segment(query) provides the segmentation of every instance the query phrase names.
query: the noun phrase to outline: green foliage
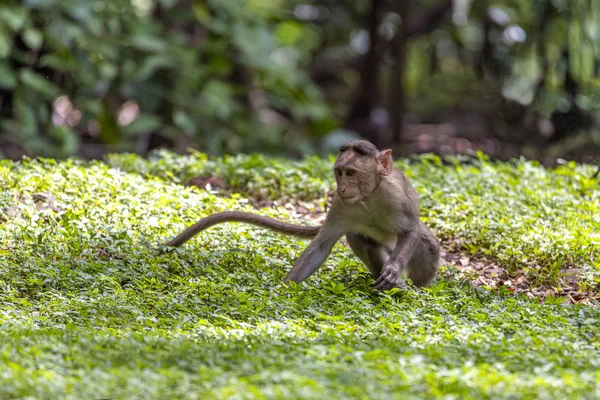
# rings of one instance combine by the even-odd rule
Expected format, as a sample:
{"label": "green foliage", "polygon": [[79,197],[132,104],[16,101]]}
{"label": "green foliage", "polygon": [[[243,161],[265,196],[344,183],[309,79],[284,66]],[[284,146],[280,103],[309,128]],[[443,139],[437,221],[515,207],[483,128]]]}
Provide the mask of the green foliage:
{"label": "green foliage", "polygon": [[[600,78],[593,68],[600,61],[600,36],[597,31],[600,14],[600,3],[590,0],[535,2],[520,0],[508,2],[497,0],[489,2],[498,10],[502,10],[511,20],[507,28],[516,27],[523,29],[524,37],[516,42],[507,39],[506,29],[502,40],[510,46],[510,78],[504,83],[504,93],[506,97],[527,104],[532,103],[538,112],[548,115],[557,110],[564,111],[575,104],[585,110],[600,110]],[[577,84],[581,88],[576,99],[570,98],[569,85]],[[542,91],[536,99],[536,86],[543,80]],[[566,73],[567,69],[575,83],[568,83]],[[501,51],[499,45],[496,50]]]}
{"label": "green foliage", "polygon": [[[285,11],[284,2],[225,0],[193,1],[193,12],[189,12],[175,1],[159,0],[121,0],[13,1],[0,5],[0,89],[12,93],[7,99],[3,93],[2,130],[37,155],[63,157],[77,152],[81,134],[93,135],[97,142],[119,149],[133,150],[141,135],[156,132],[174,140],[185,135],[211,152],[261,149],[265,151],[279,149],[283,133],[301,135],[313,122],[334,124],[318,91],[303,69],[307,52],[317,45],[310,25],[293,20]],[[264,124],[263,109],[271,107],[286,112],[294,128],[281,124]],[[120,116],[126,104],[139,106],[139,114],[133,122]],[[58,119],[54,103],[58,96],[68,96],[69,106]],[[251,90],[265,97],[264,105],[249,106]]]}
{"label": "green foliage", "polygon": [[[95,157],[108,151],[144,151],[158,144],[147,139],[150,133],[160,137],[160,142],[182,151],[189,145],[211,154],[254,152],[297,155],[316,152],[321,137],[335,134],[356,99],[363,63],[359,60],[368,46],[366,28],[371,1],[308,3],[295,0],[193,0],[7,0],[0,7],[0,138],[15,141],[33,155],[64,157],[75,154]],[[502,96],[522,103],[529,113],[548,117],[557,111],[580,110],[571,132],[559,127],[558,138],[590,127],[590,137],[597,142],[600,134],[591,121],[600,104],[600,82],[597,72],[600,55],[598,27],[600,3],[594,0],[560,1],[492,0],[483,2],[463,2],[454,7],[453,15],[422,29],[408,40],[404,81],[411,111],[423,122],[437,121],[458,103],[475,105],[501,136],[514,127],[517,136],[532,124],[511,120],[510,108],[498,114]],[[401,19],[393,2],[383,4],[378,49],[390,48],[384,42],[400,29]],[[425,16],[439,1],[413,1],[411,26],[430,21]],[[396,69],[393,62],[380,65],[383,86],[387,86]],[[374,104],[387,104],[384,91],[374,89]],[[388,60],[390,53],[381,53],[379,60]]]}
{"label": "green foliage", "polygon": [[[431,34],[411,41],[408,50],[406,70],[404,78],[406,91],[411,96],[410,109],[428,121],[439,122],[441,116],[456,106],[476,110],[491,121],[500,140],[509,133],[521,141],[533,140],[526,132],[532,128],[523,115],[541,117],[554,117],[555,138],[559,139],[576,134],[581,127],[578,123],[600,111],[600,76],[597,71],[600,60],[600,36],[599,32],[600,2],[593,0],[555,1],[509,0],[490,0],[486,1],[465,1],[454,4],[453,25],[445,25]],[[598,144],[600,137],[597,123],[584,127],[585,143]],[[579,121],[560,115],[576,109],[586,116]],[[458,118],[458,125],[468,131],[473,122],[462,116]],[[527,112],[521,115],[515,111],[522,107]],[[562,145],[560,150],[568,152],[569,145]],[[569,122],[561,126],[565,119]]]}
{"label": "green foliage", "polygon": [[[201,216],[227,209],[249,210],[243,196],[222,197],[173,183],[179,167],[188,175],[212,166],[230,181],[244,176],[237,165],[254,165],[253,174],[267,191],[251,188],[250,192],[274,193],[280,182],[267,171],[274,163],[278,171],[291,170],[296,163],[254,157],[212,158],[199,154],[186,158],[164,155],[156,168],[132,156],[112,157],[120,169],[98,162],[27,160],[21,163],[0,162],[0,344],[0,398],[375,398],[596,398],[599,390],[597,373],[600,313],[590,307],[547,304],[499,292],[474,288],[470,284],[440,278],[431,289],[409,289],[382,294],[373,290],[367,271],[345,247],[338,244],[322,270],[302,285],[281,286],[279,282],[305,243],[243,224],[225,224],[211,228],[180,249],[159,253],[158,245]],[[527,247],[555,228],[567,235],[597,220],[598,188],[584,179],[589,168],[566,165],[552,172],[531,163],[493,164],[483,160],[473,166],[441,166],[438,158],[426,157],[417,162],[400,162],[423,195],[425,221],[445,235],[483,231],[487,242],[469,233],[468,240],[500,255],[509,250],[491,246],[492,239],[521,240]],[[319,166],[314,175],[298,174],[285,178],[303,196],[320,196],[330,183],[326,163],[312,158],[304,164]],[[31,195],[42,190],[55,195],[55,210],[36,211]],[[574,250],[572,239],[551,235],[544,243],[561,251]],[[547,226],[527,218],[546,206]],[[291,221],[287,212],[264,208],[261,213]],[[597,251],[597,239],[587,237],[588,259]],[[521,234],[533,222],[537,235]],[[301,182],[323,181],[303,191]],[[537,254],[539,261],[555,255],[549,251]],[[126,166],[145,175],[122,171]],[[574,251],[574,258],[583,259],[583,252]]]}
{"label": "green foliage", "polygon": [[496,257],[508,268],[520,269],[540,280],[556,277],[562,268],[570,266],[582,267],[590,273],[581,283],[597,287],[600,283],[599,265],[600,257],[600,219],[600,183],[592,178],[593,166],[580,166],[573,163],[564,164],[554,169],[546,169],[536,161],[516,160],[510,163],[491,163],[482,157],[472,165],[461,165],[457,162],[450,166],[440,167],[440,159],[436,157],[425,157],[422,162],[408,166],[406,173],[421,191],[424,218],[442,237],[463,239],[471,252]]}
{"label": "green foliage", "polygon": [[108,161],[111,166],[130,172],[135,172],[144,176],[158,177],[174,183],[185,183],[190,179],[197,176],[215,175],[223,178],[233,191],[242,192],[258,199],[288,199],[313,200],[324,198],[332,185],[331,162],[315,156],[305,158],[301,161],[294,161],[283,158],[268,157],[260,154],[246,155],[242,154],[217,157],[194,151],[190,156],[181,156],[166,150],[158,150],[147,159],[131,154],[108,154]]}

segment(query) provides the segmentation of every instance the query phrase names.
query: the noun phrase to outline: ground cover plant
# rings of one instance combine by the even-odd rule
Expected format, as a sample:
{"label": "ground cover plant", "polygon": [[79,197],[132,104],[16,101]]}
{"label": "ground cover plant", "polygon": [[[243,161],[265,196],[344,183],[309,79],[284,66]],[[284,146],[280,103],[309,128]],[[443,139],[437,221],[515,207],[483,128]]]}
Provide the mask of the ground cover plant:
{"label": "ground cover plant", "polygon": [[[429,155],[413,160],[401,160],[396,163],[411,180],[421,195],[422,217],[444,240],[457,239],[469,253],[489,256],[500,261],[509,271],[522,272],[540,282],[555,282],[566,268],[575,273],[578,286],[598,290],[600,283],[600,180],[594,177],[595,167],[566,162],[554,169],[547,169],[535,161],[518,160],[508,163],[493,163],[480,153],[478,158],[463,160],[455,158],[446,163],[437,156]],[[149,160],[133,155],[112,155],[109,159],[110,165],[146,176],[159,177],[168,181],[184,183],[196,176],[216,175],[224,179],[233,192],[242,192],[251,198],[293,200],[315,200],[322,206],[326,196],[334,184],[331,168],[332,161],[313,157],[298,162],[255,155],[247,156],[243,155],[208,158],[204,153],[195,153],[188,157],[181,157],[167,151],[157,153],[155,159]]]}
{"label": "ground cover plant", "polygon": [[[600,395],[599,315],[594,298],[598,292],[600,188],[591,178],[594,168],[566,163],[550,171],[533,162],[492,163],[482,156],[467,163],[428,156],[398,162],[421,193],[424,221],[461,256],[488,260],[512,273],[527,277],[532,285],[558,286],[565,269],[575,270],[575,288],[587,292],[588,305],[572,304],[563,296],[529,297],[506,289],[479,287],[453,266],[446,267],[432,288],[376,293],[367,271],[341,242],[320,272],[303,284],[284,287],[278,283],[306,243],[242,224],[219,225],[179,249],[166,253],[155,248],[200,216],[228,209],[251,210],[290,221],[316,223],[298,218],[298,204],[318,215],[331,188],[330,160],[287,161],[256,156],[213,158],[198,153],[187,158],[164,152],[151,162],[132,155],[113,155],[107,163],[51,160],[0,161],[0,398],[595,398]],[[181,185],[194,175],[219,175],[229,188],[219,193]],[[275,207],[252,209],[254,199],[275,200]]]}

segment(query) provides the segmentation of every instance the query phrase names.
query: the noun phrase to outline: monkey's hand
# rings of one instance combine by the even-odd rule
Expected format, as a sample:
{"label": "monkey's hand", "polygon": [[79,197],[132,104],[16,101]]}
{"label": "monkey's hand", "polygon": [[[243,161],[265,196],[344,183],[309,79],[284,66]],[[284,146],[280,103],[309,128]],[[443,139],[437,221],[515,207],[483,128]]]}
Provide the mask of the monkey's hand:
{"label": "monkey's hand", "polygon": [[388,290],[393,288],[397,286],[399,275],[400,277],[401,267],[396,263],[388,262],[383,268],[379,276],[375,282],[375,286],[380,290]]}

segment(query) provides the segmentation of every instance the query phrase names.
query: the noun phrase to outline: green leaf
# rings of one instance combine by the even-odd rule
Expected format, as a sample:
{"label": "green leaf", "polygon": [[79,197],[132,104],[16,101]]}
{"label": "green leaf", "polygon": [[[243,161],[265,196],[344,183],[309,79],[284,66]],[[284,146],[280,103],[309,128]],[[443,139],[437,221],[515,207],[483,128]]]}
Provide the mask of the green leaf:
{"label": "green leaf", "polygon": [[228,118],[233,112],[235,108],[233,97],[233,90],[229,85],[217,80],[212,80],[207,83],[203,90],[201,99],[206,112],[219,116],[221,118]]}
{"label": "green leaf", "polygon": [[0,6],[0,20],[6,23],[7,26],[14,32],[20,31],[23,27],[28,18],[28,9],[25,7],[4,6]]}
{"label": "green leaf", "polygon": [[193,4],[193,8],[194,14],[196,18],[200,23],[204,25],[208,25],[210,21],[210,12],[207,5],[204,0],[194,0]]}
{"label": "green leaf", "polygon": [[276,46],[275,38],[272,32],[265,27],[259,27],[239,24],[233,27],[233,38],[234,42],[243,53],[245,57],[245,62],[254,67],[268,69],[272,64],[271,59],[271,55]]}
{"label": "green leaf", "polygon": [[131,46],[138,50],[150,52],[160,53],[165,51],[167,47],[164,41],[155,36],[144,34],[135,34],[130,40]]}
{"label": "green leaf", "polygon": [[293,21],[286,21],[279,24],[276,29],[275,34],[278,42],[284,45],[293,45],[303,37],[303,31],[304,33],[303,25],[297,22]]}
{"label": "green leaf", "polygon": [[28,86],[42,95],[47,97],[52,98],[56,96],[58,92],[58,88],[47,78],[35,72],[28,68],[20,69],[19,77],[22,83]]}
{"label": "green leaf", "polygon": [[41,31],[34,29],[26,29],[23,34],[23,40],[26,45],[30,48],[34,50],[39,50],[43,43],[43,35]]}
{"label": "green leaf", "polygon": [[143,133],[147,133],[159,130],[162,125],[161,119],[155,116],[151,115],[139,115],[134,121],[127,125],[122,128],[122,132],[128,135],[136,136]]}
{"label": "green leaf", "polygon": [[62,72],[70,72],[77,71],[81,66],[70,55],[64,54],[44,54],[40,59],[40,65],[44,67],[48,67],[55,70]]}
{"label": "green leaf", "polygon": [[104,79],[109,81],[115,79],[118,73],[118,66],[110,62],[104,62],[99,65],[99,68],[100,76]]}
{"label": "green leaf", "polygon": [[17,120],[19,124],[19,129],[24,133],[30,137],[35,136],[38,132],[38,128],[36,116],[35,111],[33,106],[25,102],[21,96],[15,97],[15,115]]}
{"label": "green leaf", "polygon": [[142,63],[136,76],[139,81],[142,81],[147,79],[158,70],[162,68],[170,68],[174,66],[174,62],[173,58],[168,56],[162,55],[154,55],[144,59],[146,60]]}
{"label": "green leaf", "polygon": [[9,56],[12,48],[12,42],[9,34],[3,30],[1,28],[0,31],[0,58],[5,58]]}
{"label": "green leaf", "polygon": [[17,83],[16,75],[5,62],[0,61],[0,87],[6,89],[14,89]]}
{"label": "green leaf", "polygon": [[173,115],[173,120],[176,126],[180,129],[187,134],[193,134],[196,130],[196,126],[193,120],[184,112],[180,110],[176,110]]}

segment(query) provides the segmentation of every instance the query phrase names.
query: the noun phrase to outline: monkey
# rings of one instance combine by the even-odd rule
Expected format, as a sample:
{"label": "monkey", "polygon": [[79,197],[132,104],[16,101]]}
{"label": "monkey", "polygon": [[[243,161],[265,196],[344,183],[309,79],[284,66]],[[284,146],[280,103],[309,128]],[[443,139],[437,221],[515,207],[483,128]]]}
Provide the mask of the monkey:
{"label": "monkey", "polygon": [[333,167],[336,183],[336,187],[331,205],[322,226],[300,226],[251,213],[231,211],[217,213],[201,219],[164,245],[178,247],[203,230],[223,222],[244,222],[296,237],[312,239],[283,278],[284,283],[291,281],[298,283],[306,280],[325,262],[335,244],[344,236],[355,255],[365,264],[373,278],[375,288],[384,291],[396,287],[403,287],[405,283],[401,276],[404,272],[416,287],[425,287],[430,285],[440,266],[440,244],[434,235],[421,220],[418,193],[403,173],[394,167],[390,150],[379,151],[372,143],[364,140],[355,140],[342,144]]}

